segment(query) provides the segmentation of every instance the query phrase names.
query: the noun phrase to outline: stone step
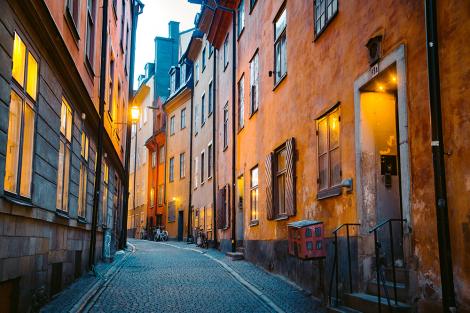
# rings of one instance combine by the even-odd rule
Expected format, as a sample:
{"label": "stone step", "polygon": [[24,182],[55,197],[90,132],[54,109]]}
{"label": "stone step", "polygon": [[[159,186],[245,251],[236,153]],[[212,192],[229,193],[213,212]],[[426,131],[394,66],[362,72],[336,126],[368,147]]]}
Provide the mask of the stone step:
{"label": "stone step", "polygon": [[231,258],[231,259],[235,261],[236,260],[243,260],[244,258],[244,254],[240,252],[226,252],[226,255]]}
{"label": "stone step", "polygon": [[332,306],[328,306],[327,309],[327,313],[361,313],[361,312],[351,308],[343,306],[338,306],[336,307]]}
{"label": "stone step", "polygon": [[[398,283],[396,284],[397,290],[397,297],[398,301],[405,302],[408,300],[409,294],[409,290],[407,285],[403,283]],[[378,292],[377,288],[377,284],[376,280],[372,280],[368,282],[367,287],[367,293],[372,295],[377,296]],[[385,281],[385,285],[387,288],[388,294],[390,298],[390,299],[394,299],[394,291],[393,282],[391,281]],[[380,291],[381,297],[385,297],[385,291],[382,283],[380,283]]]}
{"label": "stone step", "polygon": [[236,251],[239,252],[244,253],[245,252],[245,248],[242,246],[240,246],[236,248]]}
{"label": "stone step", "polygon": [[[378,300],[377,296],[372,295],[363,293],[354,293],[350,294],[346,293],[348,294],[344,294],[344,302],[347,307],[366,313],[374,313],[378,312]],[[412,313],[412,308],[408,305],[399,301],[396,306],[392,300],[391,302],[391,309],[388,305],[387,299],[381,297],[381,311],[384,313]]]}

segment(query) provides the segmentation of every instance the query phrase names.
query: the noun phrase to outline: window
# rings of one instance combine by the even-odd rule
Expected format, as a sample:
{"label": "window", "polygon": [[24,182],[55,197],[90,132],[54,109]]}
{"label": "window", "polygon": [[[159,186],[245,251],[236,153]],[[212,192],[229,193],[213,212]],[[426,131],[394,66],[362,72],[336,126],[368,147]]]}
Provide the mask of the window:
{"label": "window", "polygon": [[27,198],[31,198],[31,188],[34,145],[35,113],[35,102],[37,95],[38,69],[38,64],[36,60],[17,33],[15,33],[13,49],[13,60],[12,75],[13,79],[11,93],[9,113],[8,135],[6,149],[6,156],[4,186],[5,191]]}
{"label": "window", "polygon": [[80,174],[79,188],[78,211],[78,216],[84,218],[86,217],[87,195],[88,171],[88,165],[89,143],[89,139],[85,132],[82,130],[81,143],[81,151]]}
{"label": "window", "polygon": [[209,48],[209,59],[212,55],[214,50],[212,45],[210,43],[208,44]]}
{"label": "window", "polygon": [[255,167],[251,169],[250,190],[250,201],[251,217],[251,221],[258,221],[259,219],[259,204],[258,183],[259,183],[258,176],[258,166],[255,166]]}
{"label": "window", "polygon": [[187,128],[186,127],[186,108],[183,108],[181,111],[181,129]]}
{"label": "window", "polygon": [[205,183],[204,182],[204,176],[205,170],[204,172],[205,160],[205,155],[204,150],[201,154],[201,160],[200,164],[201,168],[201,184]]}
{"label": "window", "polygon": [[291,138],[282,145],[267,156],[265,164],[266,190],[267,199],[266,204],[267,220],[277,219],[284,219],[290,216],[295,216],[296,212],[295,199],[295,143],[294,138]]}
{"label": "window", "polygon": [[243,128],[244,126],[244,76],[243,74],[238,84],[238,128],[239,130]]}
{"label": "window", "polygon": [[213,155],[213,149],[212,144],[209,144],[208,147],[208,158],[207,156],[208,162],[208,170],[207,168],[208,174],[208,178],[211,178],[212,176],[212,171],[213,163],[212,165]]}
{"label": "window", "polygon": [[160,185],[159,185],[158,189],[157,200],[158,206],[162,206],[163,204],[164,189],[164,185],[162,184]]}
{"label": "window", "polygon": [[186,81],[186,63],[182,63],[184,64],[181,64],[180,69],[180,87],[185,85]]}
{"label": "window", "polygon": [[256,52],[252,59],[250,63],[250,114],[254,114],[258,109],[259,105],[259,63],[258,52]]}
{"label": "window", "polygon": [[250,0],[250,13],[252,9],[253,10],[254,7],[257,2],[257,0]]}
{"label": "window", "polygon": [[197,83],[199,80],[199,62],[196,62],[195,65],[195,82]]}
{"label": "window", "polygon": [[159,163],[161,164],[165,163],[165,148],[164,146],[160,146],[159,149]]}
{"label": "window", "polygon": [[279,83],[283,79],[287,73],[287,50],[286,45],[287,41],[286,37],[287,15],[286,9],[284,6],[281,11],[278,15],[274,23],[275,33],[275,84]]}
{"label": "window", "polygon": [[224,122],[223,129],[223,135],[224,149],[228,147],[228,101],[224,108],[224,117],[223,124]]}
{"label": "window", "polygon": [[211,115],[213,111],[213,85],[212,80],[210,83],[209,81],[208,92],[208,115]]}
{"label": "window", "polygon": [[284,147],[275,153],[275,182],[274,186],[275,190],[274,194],[276,199],[274,199],[277,210],[278,215],[285,215],[286,213],[285,208],[286,210],[285,200],[286,202],[286,161],[287,157],[286,152],[286,148]]}
{"label": "window", "polygon": [[155,191],[154,187],[151,187],[150,192],[150,207],[154,207],[155,201]]}
{"label": "window", "polygon": [[170,201],[168,204],[168,222],[175,222],[176,220],[176,214],[175,216],[176,206],[175,208],[176,204],[175,201]]}
{"label": "window", "polygon": [[315,0],[315,36],[319,35],[326,27],[329,23],[335,16],[338,11],[338,0]]}
{"label": "window", "polygon": [[195,135],[197,135],[198,131],[198,119],[199,115],[198,115],[199,113],[198,108],[199,108],[197,104],[195,104],[194,115],[194,127]]}
{"label": "window", "polygon": [[224,68],[224,72],[227,67],[229,62],[228,59],[228,33],[227,35],[224,42],[223,47],[223,52]]}
{"label": "window", "polygon": [[122,51],[124,51],[124,32],[126,13],[126,2],[123,0],[121,2],[122,7],[121,14],[121,23],[120,42],[120,46]]}
{"label": "window", "polygon": [[181,153],[180,156],[180,179],[183,178],[185,178],[185,153]]}
{"label": "window", "polygon": [[175,131],[175,116],[173,116],[175,115],[171,116],[170,121],[170,135],[174,135]]}
{"label": "window", "polygon": [[197,188],[198,184],[198,171],[199,173],[198,164],[198,159],[199,158],[195,157],[194,162],[194,170],[195,168],[194,173],[195,174],[194,181],[194,188]]}
{"label": "window", "polygon": [[103,162],[103,183],[102,204],[102,224],[104,225],[108,225],[107,220],[108,200],[109,179],[109,168],[106,162]]}
{"label": "window", "polygon": [[[68,14],[68,16],[71,20],[73,23],[75,28],[75,32],[77,32],[78,34],[79,25],[80,11],[79,13],[80,7],[80,0],[67,0],[66,5],[66,10]],[[74,35],[78,35],[76,34],[74,33]]]}
{"label": "window", "polygon": [[245,8],[244,0],[241,0],[240,4],[239,4],[237,12],[238,28],[237,27],[238,36],[240,36],[244,28],[245,24]]}
{"label": "window", "polygon": [[111,55],[109,79],[109,93],[108,108],[109,114],[112,120],[116,120],[116,114],[114,96],[114,67],[115,65],[113,56]]}
{"label": "window", "polygon": [[95,29],[96,7],[96,0],[87,0],[87,18],[86,41],[86,54],[87,60],[93,68],[94,61]]}
{"label": "window", "polygon": [[56,205],[57,209],[68,212],[69,181],[70,175],[70,167],[72,132],[72,111],[65,99],[62,99],[61,113],[60,136],[59,156],[58,163],[57,190]]}
{"label": "window", "polygon": [[202,52],[202,71],[203,73],[206,67],[206,48],[205,46]]}
{"label": "window", "polygon": [[205,94],[203,94],[201,98],[201,128],[205,123]]}
{"label": "window", "polygon": [[340,142],[339,138],[340,132],[340,116],[339,108],[335,108],[335,109],[317,121],[317,133],[318,155],[318,182],[319,198],[340,194],[341,189],[337,187],[341,184],[341,171],[340,148]]}
{"label": "window", "polygon": [[152,168],[155,168],[157,162],[156,158],[157,160],[157,154],[154,150],[152,153],[152,157],[151,164]]}
{"label": "window", "polygon": [[170,94],[173,94],[176,90],[176,71],[172,70],[172,71],[170,78]]}
{"label": "window", "polygon": [[169,170],[169,181],[172,182],[174,181],[174,157],[172,157],[171,159],[170,157]]}

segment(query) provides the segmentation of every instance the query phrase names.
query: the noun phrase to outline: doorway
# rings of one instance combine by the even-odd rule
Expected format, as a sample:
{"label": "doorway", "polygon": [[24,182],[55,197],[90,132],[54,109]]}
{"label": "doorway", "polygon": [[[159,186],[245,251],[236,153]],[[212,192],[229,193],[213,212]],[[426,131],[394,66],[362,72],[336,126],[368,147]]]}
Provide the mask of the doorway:
{"label": "doorway", "polygon": [[183,241],[183,237],[184,223],[184,212],[182,211],[178,211],[178,231],[177,240],[179,241]]}
{"label": "doorway", "polygon": [[238,245],[242,243],[244,239],[244,176],[242,175],[237,178],[237,196],[236,219],[236,240],[238,241]]}

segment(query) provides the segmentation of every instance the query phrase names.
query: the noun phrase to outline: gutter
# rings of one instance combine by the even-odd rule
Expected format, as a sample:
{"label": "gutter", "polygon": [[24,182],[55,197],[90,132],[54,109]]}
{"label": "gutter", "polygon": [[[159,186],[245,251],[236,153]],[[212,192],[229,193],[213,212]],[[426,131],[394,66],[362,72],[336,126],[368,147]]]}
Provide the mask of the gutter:
{"label": "gutter", "polygon": [[189,201],[188,209],[187,242],[189,242],[192,237],[191,229],[192,227],[192,184],[193,170],[192,166],[193,162],[193,129],[194,125],[193,121],[194,91],[194,83],[193,77],[194,69],[194,64],[191,64],[193,69],[191,76],[189,86],[191,89],[190,118],[190,139],[189,137],[190,145],[190,149],[189,153],[190,157],[189,173],[189,190],[188,203]]}
{"label": "gutter", "polygon": [[232,53],[233,57],[232,68],[232,146],[233,144],[232,151],[232,206],[231,210],[232,212],[231,217],[232,221],[231,238],[232,248],[232,252],[236,252],[236,206],[236,197],[235,192],[236,188],[235,184],[236,170],[236,115],[235,107],[236,105],[236,59],[237,61],[236,45],[237,41],[236,36],[236,15],[234,10],[231,10],[232,16]]}
{"label": "gutter", "polygon": [[212,85],[213,90],[212,95],[213,101],[212,99],[213,106],[212,104],[213,115],[212,120],[213,118],[212,129],[213,132],[212,137],[212,161],[213,181],[212,183],[213,191],[213,238],[214,246],[217,246],[217,227],[216,222],[217,224],[216,204],[217,198],[216,200],[217,190],[217,184],[216,177],[217,179],[216,171],[217,167],[216,162],[216,138],[217,130],[216,126],[217,122],[216,117],[216,95],[217,85],[216,83],[217,79],[216,74],[217,76],[217,49],[214,48],[213,55],[213,76],[212,81],[213,87]]}
{"label": "gutter", "polygon": [[450,238],[446,184],[446,179],[444,155],[444,144],[442,118],[440,90],[439,63],[437,19],[437,0],[425,0],[426,40],[428,74],[432,140],[431,142],[433,158],[435,198],[440,268],[442,291],[442,296],[443,312],[457,312],[455,298],[453,276]]}

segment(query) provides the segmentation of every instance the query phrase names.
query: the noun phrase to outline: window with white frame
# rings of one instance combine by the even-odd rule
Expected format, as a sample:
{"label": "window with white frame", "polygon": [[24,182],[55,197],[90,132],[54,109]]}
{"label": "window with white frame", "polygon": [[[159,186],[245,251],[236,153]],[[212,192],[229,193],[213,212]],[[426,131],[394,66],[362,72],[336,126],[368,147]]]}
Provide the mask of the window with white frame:
{"label": "window with white frame", "polygon": [[199,80],[199,64],[198,60],[195,64],[195,82],[196,84]]}
{"label": "window with white frame", "polygon": [[238,83],[238,128],[239,130],[243,128],[244,126],[244,75],[242,75],[242,76]]}
{"label": "window with white frame", "polygon": [[208,115],[211,115],[213,111],[213,85],[212,81],[210,81],[208,87]]}
{"label": "window with white frame", "polygon": [[194,176],[195,174],[194,179],[194,188],[197,188],[198,186],[198,177],[199,173],[198,164],[198,157],[196,156],[194,160]]}
{"label": "window with white frame", "polygon": [[207,170],[208,174],[208,178],[210,178],[212,177],[213,157],[213,148],[212,143],[208,145],[208,153],[207,157],[208,161],[207,164],[208,168]]}
{"label": "window with white frame", "polygon": [[336,15],[338,11],[338,0],[314,0],[315,12],[315,35],[319,35],[326,27],[329,23]]}
{"label": "window with white frame", "polygon": [[250,114],[254,114],[258,110],[259,104],[259,63],[258,50],[253,57],[250,63]]}
{"label": "window with white frame", "polygon": [[170,135],[174,135],[175,131],[175,117],[174,115],[170,117]]}
{"label": "window with white frame", "polygon": [[169,168],[169,181],[172,182],[174,181],[174,157],[172,157],[171,159],[170,157]]}
{"label": "window with white frame", "polygon": [[228,109],[228,102],[227,102],[224,108],[223,119],[223,136],[224,150],[227,146],[228,147]]}
{"label": "window with white frame", "polygon": [[285,5],[278,14],[274,22],[275,38],[275,84],[279,83],[283,79],[287,73],[287,39],[286,35],[287,17],[287,13]]}
{"label": "window with white frame", "polygon": [[187,128],[186,127],[186,108],[183,108],[181,111],[180,121],[181,129]]}
{"label": "window with white frame", "polygon": [[258,221],[259,217],[259,204],[258,183],[259,183],[258,176],[258,166],[253,167],[250,172],[251,173],[250,182],[250,207],[251,213],[250,217],[251,221]]}
{"label": "window with white frame", "polygon": [[203,73],[206,67],[206,45],[203,49],[202,54],[202,71]]}
{"label": "window with white frame", "polygon": [[164,191],[164,185],[162,184],[158,186],[158,190],[157,199],[158,206],[162,206],[163,205]]}
{"label": "window with white frame", "polygon": [[206,118],[205,113],[205,94],[203,94],[201,98],[201,127],[204,126]]}
{"label": "window with white frame", "polygon": [[237,27],[238,36],[240,36],[245,26],[245,4],[244,0],[241,0],[237,10],[237,14],[238,28]]}
{"label": "window with white frame", "polygon": [[180,156],[180,160],[179,158],[180,164],[180,179],[185,178],[185,153],[181,153]]}
{"label": "window with white frame", "polygon": [[200,174],[201,178],[201,184],[205,183],[204,182],[205,166],[205,153],[203,150],[201,153],[201,160],[200,164],[201,170]]}

